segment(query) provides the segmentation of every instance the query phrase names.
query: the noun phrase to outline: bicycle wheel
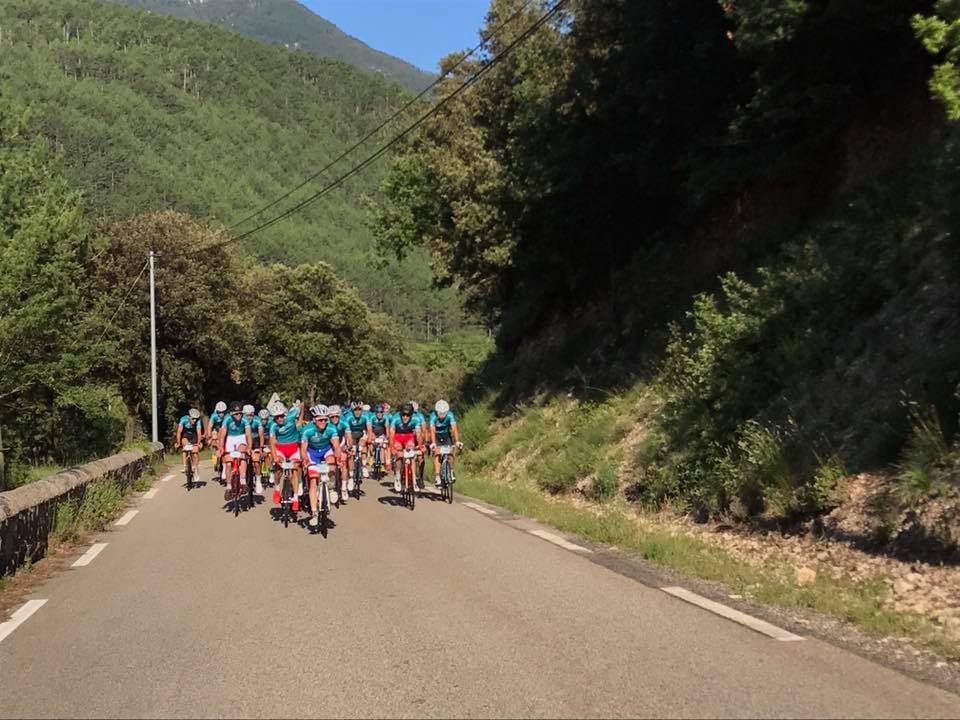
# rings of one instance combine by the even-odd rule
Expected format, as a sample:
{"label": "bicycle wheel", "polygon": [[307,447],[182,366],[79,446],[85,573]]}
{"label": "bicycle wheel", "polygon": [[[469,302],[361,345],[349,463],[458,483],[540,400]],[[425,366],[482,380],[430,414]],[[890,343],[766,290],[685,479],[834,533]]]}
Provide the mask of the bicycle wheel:
{"label": "bicycle wheel", "polygon": [[290,500],[292,492],[290,477],[288,471],[284,471],[283,475],[281,499],[282,515],[282,519],[284,527],[288,526],[290,519]]}
{"label": "bicycle wheel", "polygon": [[248,476],[247,481],[246,491],[247,501],[247,509],[253,508],[254,504],[253,496],[254,484],[252,476]]}
{"label": "bicycle wheel", "polygon": [[234,470],[231,475],[231,488],[233,493],[234,503],[234,514],[236,518],[239,515],[240,509],[241,487],[239,470],[235,469]]}
{"label": "bicycle wheel", "polygon": [[408,504],[411,511],[414,510],[415,504],[415,492],[416,474],[415,470],[408,465],[407,479],[408,495],[409,500]]}
{"label": "bicycle wheel", "polygon": [[192,458],[188,458],[186,473],[186,486],[188,491],[192,490],[193,484],[193,475]]}
{"label": "bicycle wheel", "polygon": [[329,506],[329,499],[326,483],[321,483],[320,492],[318,499],[318,502],[320,506],[319,515],[319,520],[320,532],[323,538],[327,538],[327,525]]}
{"label": "bicycle wheel", "polygon": [[358,501],[360,498],[360,488],[362,477],[362,461],[358,459],[355,459],[354,466],[354,496]]}
{"label": "bicycle wheel", "polygon": [[446,500],[448,503],[452,503],[452,486],[450,482],[449,464],[447,459],[445,457],[441,465],[441,477],[442,499]]}

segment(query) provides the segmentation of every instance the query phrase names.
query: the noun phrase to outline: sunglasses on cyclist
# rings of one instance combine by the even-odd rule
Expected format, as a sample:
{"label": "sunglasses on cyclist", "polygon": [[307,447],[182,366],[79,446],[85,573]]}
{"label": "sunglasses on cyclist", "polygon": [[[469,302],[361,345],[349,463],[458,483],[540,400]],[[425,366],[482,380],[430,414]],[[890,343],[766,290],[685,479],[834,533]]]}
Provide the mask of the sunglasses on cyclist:
{"label": "sunglasses on cyclist", "polygon": [[318,417],[313,419],[318,422],[324,422],[324,423],[328,421],[328,418],[322,417]]}
{"label": "sunglasses on cyclist", "polygon": [[410,417],[413,415],[410,413],[401,413],[401,417]]}

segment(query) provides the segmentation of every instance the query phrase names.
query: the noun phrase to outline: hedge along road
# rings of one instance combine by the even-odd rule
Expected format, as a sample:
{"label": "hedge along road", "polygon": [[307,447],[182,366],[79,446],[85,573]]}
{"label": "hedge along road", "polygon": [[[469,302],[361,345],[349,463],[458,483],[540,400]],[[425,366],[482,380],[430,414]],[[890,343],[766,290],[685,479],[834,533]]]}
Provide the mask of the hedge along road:
{"label": "hedge along road", "polygon": [[86,563],[55,576],[31,595],[48,601],[0,641],[0,716],[172,717],[223,716],[886,716],[960,716],[959,698],[814,639],[784,643],[592,563],[586,553],[558,546],[550,533],[537,537],[458,502],[451,506],[423,499],[412,512],[396,505],[393,492],[368,480],[366,497],[332,513],[336,524],[327,539],[272,520],[268,501],[236,518],[223,503],[220,485],[210,484],[188,493],[177,475],[141,506],[130,522],[95,539],[108,545]]}

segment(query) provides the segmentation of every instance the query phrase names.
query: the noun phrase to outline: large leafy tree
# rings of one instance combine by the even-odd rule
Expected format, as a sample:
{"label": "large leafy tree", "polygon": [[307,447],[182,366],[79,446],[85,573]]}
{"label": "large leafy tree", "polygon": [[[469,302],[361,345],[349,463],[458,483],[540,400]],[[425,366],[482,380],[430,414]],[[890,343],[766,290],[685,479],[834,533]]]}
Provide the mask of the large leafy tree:
{"label": "large leafy tree", "polygon": [[4,443],[15,448],[14,455],[33,460],[68,461],[92,448],[109,447],[118,432],[117,407],[111,408],[108,388],[91,383],[85,375],[91,361],[89,348],[79,341],[78,329],[82,326],[81,295],[85,277],[83,261],[87,250],[87,228],[82,200],[67,184],[62,175],[60,159],[49,151],[46,141],[25,135],[26,117],[24,109],[9,105],[0,108],[0,421],[7,432]]}

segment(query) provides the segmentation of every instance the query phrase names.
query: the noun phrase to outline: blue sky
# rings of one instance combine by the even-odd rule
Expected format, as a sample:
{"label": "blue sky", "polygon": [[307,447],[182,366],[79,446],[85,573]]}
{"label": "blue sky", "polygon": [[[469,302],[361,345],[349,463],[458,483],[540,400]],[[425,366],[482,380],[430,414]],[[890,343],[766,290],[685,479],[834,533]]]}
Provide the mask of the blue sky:
{"label": "blue sky", "polygon": [[334,23],[347,33],[363,41],[372,47],[408,61],[428,71],[435,71],[440,58],[452,52],[476,45],[490,0],[299,0],[305,5],[322,17]]}

